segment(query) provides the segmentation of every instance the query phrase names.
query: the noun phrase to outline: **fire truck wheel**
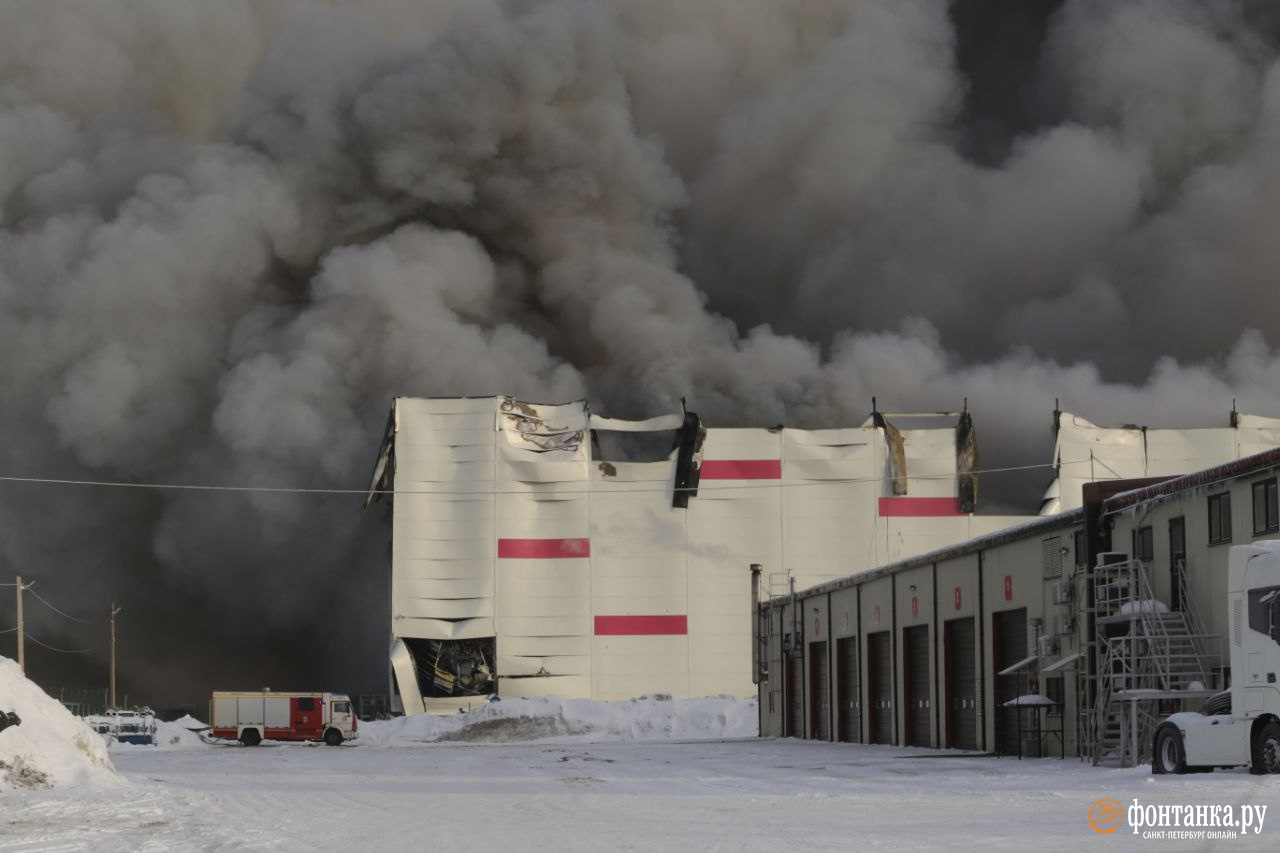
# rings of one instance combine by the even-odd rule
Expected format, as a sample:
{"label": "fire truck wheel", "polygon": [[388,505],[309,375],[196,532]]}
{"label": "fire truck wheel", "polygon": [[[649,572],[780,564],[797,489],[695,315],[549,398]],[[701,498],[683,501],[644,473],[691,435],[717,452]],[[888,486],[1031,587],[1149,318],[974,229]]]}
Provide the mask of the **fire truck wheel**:
{"label": "fire truck wheel", "polygon": [[328,746],[338,746],[342,744],[343,740],[342,734],[336,729],[330,728],[325,732],[324,741]]}
{"label": "fire truck wheel", "polygon": [[1165,725],[1158,730],[1154,739],[1152,765],[1152,774],[1162,774],[1183,773],[1187,772],[1181,739],[1177,728],[1171,725]]}
{"label": "fire truck wheel", "polygon": [[1258,733],[1254,742],[1251,771],[1257,774],[1280,774],[1280,724],[1273,720],[1263,725]]}
{"label": "fire truck wheel", "polygon": [[246,746],[256,746],[260,744],[261,740],[261,736],[257,729],[250,728],[244,730],[240,737],[241,743]]}

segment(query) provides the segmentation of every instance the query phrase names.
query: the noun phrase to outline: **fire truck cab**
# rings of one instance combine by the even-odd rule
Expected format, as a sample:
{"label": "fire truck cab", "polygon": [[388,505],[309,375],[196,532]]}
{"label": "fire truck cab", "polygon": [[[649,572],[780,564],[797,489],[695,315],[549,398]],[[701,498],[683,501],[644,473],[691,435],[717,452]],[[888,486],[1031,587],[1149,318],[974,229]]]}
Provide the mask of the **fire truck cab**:
{"label": "fire truck cab", "polygon": [[210,719],[210,736],[237,741],[247,746],[256,746],[264,739],[294,741],[322,741],[332,747],[357,738],[357,721],[349,695],[341,693],[274,692],[266,690],[254,692],[214,692],[211,700]]}

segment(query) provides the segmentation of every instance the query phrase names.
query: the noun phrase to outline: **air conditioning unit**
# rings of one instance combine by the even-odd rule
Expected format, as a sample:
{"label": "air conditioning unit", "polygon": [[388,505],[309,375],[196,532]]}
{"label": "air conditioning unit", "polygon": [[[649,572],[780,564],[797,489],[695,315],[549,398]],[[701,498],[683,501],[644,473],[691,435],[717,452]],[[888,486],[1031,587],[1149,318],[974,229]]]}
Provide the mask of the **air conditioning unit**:
{"label": "air conditioning unit", "polygon": [[1059,646],[1058,637],[1051,634],[1048,634],[1038,637],[1038,657],[1049,657],[1057,654]]}
{"label": "air conditioning unit", "polygon": [[1073,585],[1071,580],[1063,580],[1056,582],[1053,586],[1053,604],[1066,604],[1072,602],[1073,592]]}
{"label": "air conditioning unit", "polygon": [[1073,616],[1064,614],[1056,617],[1054,622],[1056,635],[1070,635],[1074,633],[1075,629],[1075,620]]}

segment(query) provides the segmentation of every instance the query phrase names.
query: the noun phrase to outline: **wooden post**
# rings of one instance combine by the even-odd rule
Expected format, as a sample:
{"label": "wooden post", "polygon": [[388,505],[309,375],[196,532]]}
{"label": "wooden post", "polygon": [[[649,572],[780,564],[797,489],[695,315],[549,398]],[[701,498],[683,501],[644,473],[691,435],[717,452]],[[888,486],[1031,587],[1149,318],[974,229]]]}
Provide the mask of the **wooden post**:
{"label": "wooden post", "polygon": [[16,583],[17,651],[20,672],[25,673],[25,634],[23,600],[24,585],[21,576],[17,576]]}
{"label": "wooden post", "polygon": [[110,651],[109,656],[110,660],[109,691],[109,709],[116,709],[117,695],[116,668],[116,616],[122,608],[118,608],[112,601],[110,615]]}

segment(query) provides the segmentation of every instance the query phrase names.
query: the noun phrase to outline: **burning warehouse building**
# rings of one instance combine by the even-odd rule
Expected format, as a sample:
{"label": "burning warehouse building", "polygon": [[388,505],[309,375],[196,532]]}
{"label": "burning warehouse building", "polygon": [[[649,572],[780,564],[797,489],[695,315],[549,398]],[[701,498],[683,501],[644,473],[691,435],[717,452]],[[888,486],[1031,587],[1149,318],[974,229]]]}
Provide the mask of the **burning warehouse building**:
{"label": "burning warehouse building", "polygon": [[406,713],[455,709],[486,698],[543,695],[620,699],[657,691],[679,696],[752,693],[749,563],[783,568],[766,580],[774,594],[793,584],[802,588],[1006,527],[1017,519],[973,515],[977,498],[977,446],[972,420],[966,412],[908,415],[875,413],[860,427],[840,429],[706,428],[692,412],[632,421],[596,416],[584,401],[555,405],[530,404],[507,397],[395,400],[368,499],[392,502],[390,638],[394,690]]}

